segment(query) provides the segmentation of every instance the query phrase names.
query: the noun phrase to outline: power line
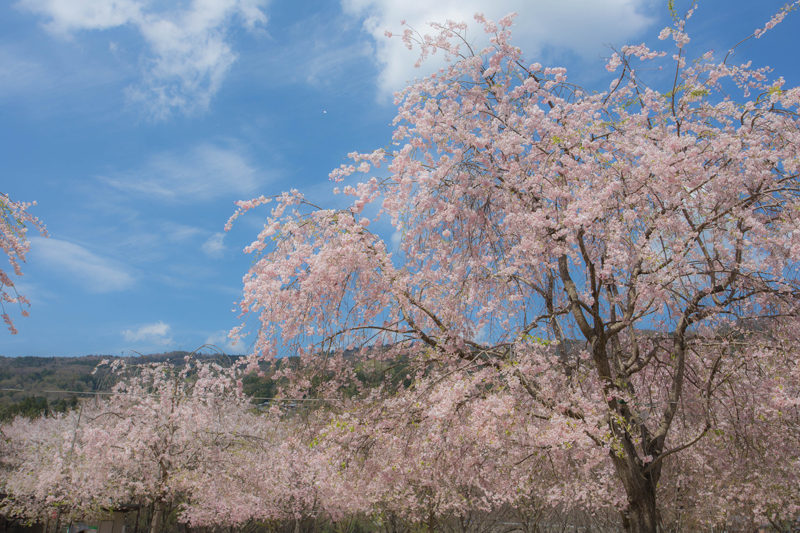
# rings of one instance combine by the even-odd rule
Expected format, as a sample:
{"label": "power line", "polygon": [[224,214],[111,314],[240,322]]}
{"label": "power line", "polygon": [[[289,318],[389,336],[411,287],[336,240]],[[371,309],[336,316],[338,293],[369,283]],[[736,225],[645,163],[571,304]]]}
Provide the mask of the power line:
{"label": "power line", "polygon": [[[103,391],[81,391],[54,389],[36,390],[17,388],[4,388],[0,387],[0,392],[24,392],[30,394],[69,394],[93,396],[118,396],[141,397],[159,397],[162,395],[156,394],[136,394],[125,392]],[[248,399],[275,402],[325,402],[330,403],[343,401],[337,398],[283,398],[269,397],[247,396],[245,395]],[[632,401],[634,406],[649,408],[662,406],[664,402],[642,402]],[[220,398],[220,395],[206,394],[202,395],[198,394],[192,394],[191,396],[202,398]]]}
{"label": "power line", "polygon": [[[0,392],[22,392],[30,394],[68,394],[93,396],[120,396],[143,397],[159,397],[159,394],[134,394],[126,392],[102,391],[82,391],[53,389],[37,390],[17,388],[0,388]],[[335,398],[285,398],[265,397],[247,396],[247,398],[254,400],[265,400],[280,402],[336,402],[342,400]],[[201,398],[218,398],[221,396],[212,394],[198,395],[191,395]]]}

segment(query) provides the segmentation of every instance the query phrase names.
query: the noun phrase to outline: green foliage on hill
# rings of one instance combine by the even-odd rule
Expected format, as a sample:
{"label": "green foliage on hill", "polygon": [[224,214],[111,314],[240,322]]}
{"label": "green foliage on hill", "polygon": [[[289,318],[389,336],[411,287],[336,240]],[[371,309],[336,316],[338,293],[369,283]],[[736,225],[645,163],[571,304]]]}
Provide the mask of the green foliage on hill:
{"label": "green foliage on hill", "polygon": [[[79,398],[91,396],[91,393],[109,391],[114,383],[114,378],[105,367],[95,372],[95,367],[104,359],[120,359],[113,356],[89,355],[81,357],[0,357],[0,421],[9,420],[19,415],[30,417],[35,417],[65,411],[77,406]],[[132,365],[160,362],[168,362],[176,366],[182,366],[190,352],[177,351],[167,353],[143,355],[126,359]],[[250,388],[260,394],[271,391],[268,385],[260,384],[259,380],[267,382],[267,378],[259,378],[251,383]],[[220,364],[230,364],[236,359],[212,355],[200,354],[193,356],[205,359],[219,359]]]}
{"label": "green foliage on hill", "polygon": [[23,416],[31,418],[63,412],[76,408],[78,405],[78,396],[71,395],[66,398],[53,399],[49,399],[43,396],[27,396],[20,400],[0,405],[0,421],[5,421],[10,420],[18,416]]}
{"label": "green foliage on hill", "polygon": [[[94,370],[103,359],[120,359],[114,356],[89,355],[81,357],[0,357],[0,423],[20,415],[31,418],[66,411],[77,406],[80,398],[90,397],[92,393],[109,391],[115,383],[115,378],[106,367]],[[350,384],[345,392],[349,395],[356,395],[358,391],[382,385],[394,389],[410,385],[407,376],[408,362],[403,359],[388,361],[362,360],[353,352],[345,355],[355,366],[356,383]],[[282,364],[293,364],[298,361],[292,357],[274,362],[263,362],[260,366],[261,373],[252,372],[242,378],[243,392],[253,398],[253,404],[261,404],[277,395],[280,384],[271,377]],[[180,368],[185,362],[187,356],[208,360],[213,360],[225,366],[235,363],[240,357],[211,354],[192,354],[182,351],[143,355],[124,359],[131,365],[166,362]],[[313,381],[319,384],[331,377],[323,372],[316,374]]]}
{"label": "green foliage on hill", "polygon": [[[31,417],[53,412],[66,410],[77,403],[77,397],[84,393],[103,389],[104,374],[92,375],[92,371],[103,358],[99,356],[86,356],[77,358],[55,357],[0,357],[0,419],[6,420],[18,415],[22,415]],[[71,391],[66,393],[49,391]]]}

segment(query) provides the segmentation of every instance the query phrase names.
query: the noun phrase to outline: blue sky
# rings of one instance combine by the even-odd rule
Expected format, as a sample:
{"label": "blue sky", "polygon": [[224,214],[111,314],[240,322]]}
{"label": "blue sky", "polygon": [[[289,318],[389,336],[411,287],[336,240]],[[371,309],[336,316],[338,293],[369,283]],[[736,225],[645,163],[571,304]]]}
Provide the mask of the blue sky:
{"label": "blue sky", "polygon": [[[34,237],[18,290],[32,301],[30,318],[11,312],[20,334],[0,333],[0,355],[76,355],[191,350],[209,341],[232,353],[246,353],[248,346],[230,346],[224,334],[240,322],[234,308],[250,259],[240,251],[256,235],[265,213],[248,214],[227,235],[222,229],[237,200],[299,187],[323,204],[332,202],[327,176],[352,150],[370,151],[388,143],[394,111],[391,93],[426,71],[412,68],[416,57],[382,33],[400,29],[401,19],[423,30],[427,21],[469,20],[479,11],[494,19],[517,11],[514,39],[530,62],[567,66],[573,82],[602,90],[609,81],[602,62],[614,46],[645,41],[655,47],[667,46],[654,38],[669,21],[665,0],[346,0],[336,1],[226,0],[19,0],[0,4],[0,190],[15,200],[39,202],[31,211],[48,226],[49,238]],[[722,52],[763,24],[784,2],[769,0],[705,0],[688,27],[696,56],[709,48]],[[773,31],[739,49],[735,58],[771,66],[792,85],[800,84],[800,66],[796,54],[800,14],[794,13]]]}

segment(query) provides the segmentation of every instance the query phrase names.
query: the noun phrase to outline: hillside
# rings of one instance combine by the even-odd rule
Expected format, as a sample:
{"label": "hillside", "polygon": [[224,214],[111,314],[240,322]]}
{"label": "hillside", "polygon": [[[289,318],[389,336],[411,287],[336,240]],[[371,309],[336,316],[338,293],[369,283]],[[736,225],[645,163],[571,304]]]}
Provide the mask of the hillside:
{"label": "hillside", "polygon": [[[107,371],[93,372],[98,363],[105,359],[121,359],[120,357],[97,355],[89,355],[80,357],[8,357],[0,356],[0,420],[7,420],[19,414],[27,416],[38,416],[47,412],[62,411],[75,406],[78,398],[89,396],[91,392],[108,391],[113,384],[113,380]],[[166,353],[154,354],[123,358],[131,364],[166,362],[180,366],[189,352],[175,351]],[[266,384],[267,380],[254,376],[246,378],[246,390],[250,395],[259,396],[271,393],[271,388]],[[194,356],[204,359],[218,359],[220,356],[200,354]]]}
{"label": "hillside", "polygon": [[[105,359],[124,359],[131,365],[166,362],[179,367],[183,365],[189,352],[174,351],[172,352],[121,358],[113,356],[90,355],[79,357],[0,357],[0,422],[11,419],[18,415],[35,417],[54,412],[62,412],[76,406],[79,398],[110,390],[114,383],[114,378],[105,367],[93,372],[98,363]],[[347,394],[356,394],[360,386],[372,387],[389,382],[396,386],[408,386],[406,358],[380,362],[367,360],[363,361],[356,355],[356,350],[348,350],[344,356],[354,364],[355,378],[361,385],[352,384],[343,391]],[[262,376],[252,372],[242,378],[244,393],[252,398],[253,402],[259,404],[275,396],[278,384],[270,377],[283,361],[292,364],[295,358],[289,357],[274,365],[267,363],[261,364]],[[227,366],[242,356],[229,356],[214,354],[193,354],[195,358],[214,361]],[[319,374],[313,380],[318,381],[326,379],[325,374]]]}

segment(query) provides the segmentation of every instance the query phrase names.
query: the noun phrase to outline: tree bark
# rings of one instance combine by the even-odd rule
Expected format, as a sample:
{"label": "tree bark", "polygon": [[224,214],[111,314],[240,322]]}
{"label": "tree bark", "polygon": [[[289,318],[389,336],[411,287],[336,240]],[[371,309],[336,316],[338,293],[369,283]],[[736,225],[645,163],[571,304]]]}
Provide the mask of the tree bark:
{"label": "tree bark", "polygon": [[436,520],[433,509],[429,510],[429,514],[427,522],[427,531],[433,533],[431,532],[435,532]]}
{"label": "tree bark", "polygon": [[658,529],[659,519],[656,496],[656,487],[657,483],[651,472],[645,473],[643,467],[630,459],[616,456],[612,450],[612,456],[618,475],[622,481],[627,495],[628,505],[622,512],[622,520],[625,531],[632,533],[657,533]]}
{"label": "tree bark", "polygon": [[654,491],[648,491],[637,495],[633,498],[629,497],[629,502],[628,507],[623,513],[623,524],[626,530],[631,533],[656,533],[658,526],[658,516]]}
{"label": "tree bark", "polygon": [[150,529],[149,533],[160,533],[162,526],[165,505],[164,502],[158,501],[154,504],[153,516],[152,514],[151,520]]}

